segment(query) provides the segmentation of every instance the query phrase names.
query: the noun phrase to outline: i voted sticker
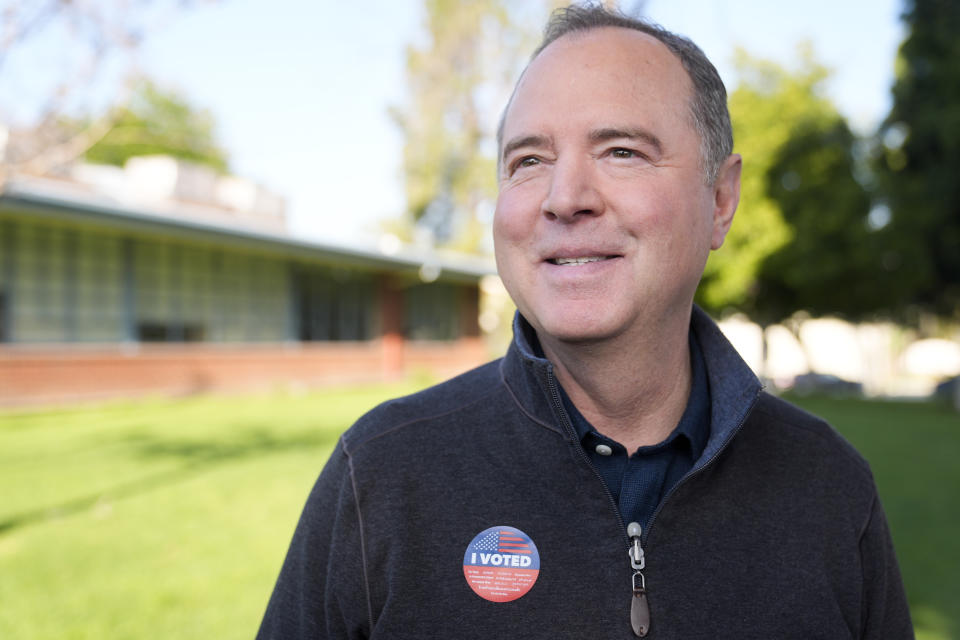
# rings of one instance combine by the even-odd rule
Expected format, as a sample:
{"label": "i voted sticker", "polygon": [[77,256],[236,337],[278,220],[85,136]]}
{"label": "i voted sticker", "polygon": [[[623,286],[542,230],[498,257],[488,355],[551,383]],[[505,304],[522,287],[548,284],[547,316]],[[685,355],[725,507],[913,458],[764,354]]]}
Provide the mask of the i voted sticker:
{"label": "i voted sticker", "polygon": [[463,563],[464,575],[469,586],[480,597],[493,602],[507,602],[515,600],[526,594],[533,586],[539,574],[540,562],[538,551],[533,541],[523,532],[513,527],[505,526],[495,526],[481,532],[469,544],[465,553]]}

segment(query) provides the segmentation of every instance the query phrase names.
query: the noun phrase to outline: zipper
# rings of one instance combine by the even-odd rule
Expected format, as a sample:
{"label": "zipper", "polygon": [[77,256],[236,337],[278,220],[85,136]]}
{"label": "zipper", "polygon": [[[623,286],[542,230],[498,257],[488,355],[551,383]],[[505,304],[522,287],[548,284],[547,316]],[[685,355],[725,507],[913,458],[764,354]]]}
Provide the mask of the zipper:
{"label": "zipper", "polygon": [[[762,387],[756,394],[735,428],[730,433],[710,459],[697,469],[680,479],[660,502],[651,517],[645,531],[638,523],[632,522],[625,527],[619,508],[599,472],[592,463],[581,445],[577,442],[575,448],[600,482],[621,528],[626,533],[627,549],[632,571],[631,584],[632,595],[630,612],[631,628],[635,636],[644,637],[648,634],[651,621],[645,579],[642,571],[645,567],[645,557],[642,545],[648,540],[651,529],[662,509],[678,488],[710,467],[740,430],[760,398]],[[571,433],[576,442],[576,433],[563,406],[552,369],[547,369],[548,386],[555,410],[560,417],[569,437]]]}
{"label": "zipper", "polygon": [[624,526],[623,518],[615,501],[600,473],[592,463],[580,443],[576,441],[576,433],[563,406],[552,370],[547,369],[548,386],[555,410],[560,417],[569,437],[573,436],[575,447],[581,458],[592,471],[602,486],[611,508],[620,526],[620,530],[626,533],[625,539],[633,573],[631,579],[632,594],[631,601],[631,627],[637,637],[645,637],[650,627],[650,615],[646,597],[645,580],[641,570],[646,566],[640,537],[641,529],[638,523],[630,523],[629,527]]}

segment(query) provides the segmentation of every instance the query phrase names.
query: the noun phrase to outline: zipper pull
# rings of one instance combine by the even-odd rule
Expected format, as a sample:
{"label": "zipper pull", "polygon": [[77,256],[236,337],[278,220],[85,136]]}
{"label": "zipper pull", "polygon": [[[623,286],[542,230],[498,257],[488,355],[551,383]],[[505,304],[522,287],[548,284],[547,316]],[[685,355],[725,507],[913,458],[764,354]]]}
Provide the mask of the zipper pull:
{"label": "zipper pull", "polygon": [[[647,600],[643,574],[638,571],[633,574],[633,595],[631,603],[631,610],[630,615],[632,628],[635,635],[642,638],[646,636],[650,627],[650,615],[649,606]],[[640,586],[636,585],[638,576],[640,581]]]}
{"label": "zipper pull", "polygon": [[645,579],[642,571],[645,567],[645,558],[641,543],[642,528],[637,522],[631,522],[627,528],[627,534],[631,541],[628,551],[633,572],[632,579],[632,591],[630,619],[633,632],[637,637],[646,637],[650,627],[650,616],[649,607],[646,596]]}

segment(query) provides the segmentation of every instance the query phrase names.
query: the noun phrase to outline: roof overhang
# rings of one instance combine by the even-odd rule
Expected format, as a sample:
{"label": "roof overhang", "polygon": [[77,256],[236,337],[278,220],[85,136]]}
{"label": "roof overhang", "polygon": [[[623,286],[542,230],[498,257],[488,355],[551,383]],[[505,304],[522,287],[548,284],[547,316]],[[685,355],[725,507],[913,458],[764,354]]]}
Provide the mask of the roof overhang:
{"label": "roof overhang", "polygon": [[423,250],[402,245],[388,252],[374,247],[351,246],[297,238],[287,234],[246,228],[239,225],[234,227],[181,217],[143,207],[132,207],[95,193],[72,193],[28,183],[8,181],[0,192],[0,212],[23,212],[66,221],[81,221],[139,233],[184,237],[222,245],[238,246],[279,253],[295,258],[326,261],[337,264],[416,275],[422,278],[472,282],[497,273],[492,259],[436,250]]}

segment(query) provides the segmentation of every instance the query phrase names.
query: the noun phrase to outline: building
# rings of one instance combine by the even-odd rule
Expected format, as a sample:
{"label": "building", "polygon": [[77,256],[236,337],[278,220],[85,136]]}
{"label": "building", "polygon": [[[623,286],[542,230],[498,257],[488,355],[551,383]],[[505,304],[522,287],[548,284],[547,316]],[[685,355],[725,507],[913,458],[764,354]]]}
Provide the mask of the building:
{"label": "building", "polygon": [[298,240],[284,233],[283,202],[255,185],[213,175],[167,158],[152,158],[125,168],[78,167],[69,180],[18,178],[7,183],[0,194],[0,404],[84,399],[147,393],[177,393],[396,377],[414,370],[446,375],[482,362],[487,356],[478,326],[479,281],[494,271],[490,261],[431,253],[426,258],[398,247],[355,249]]}

